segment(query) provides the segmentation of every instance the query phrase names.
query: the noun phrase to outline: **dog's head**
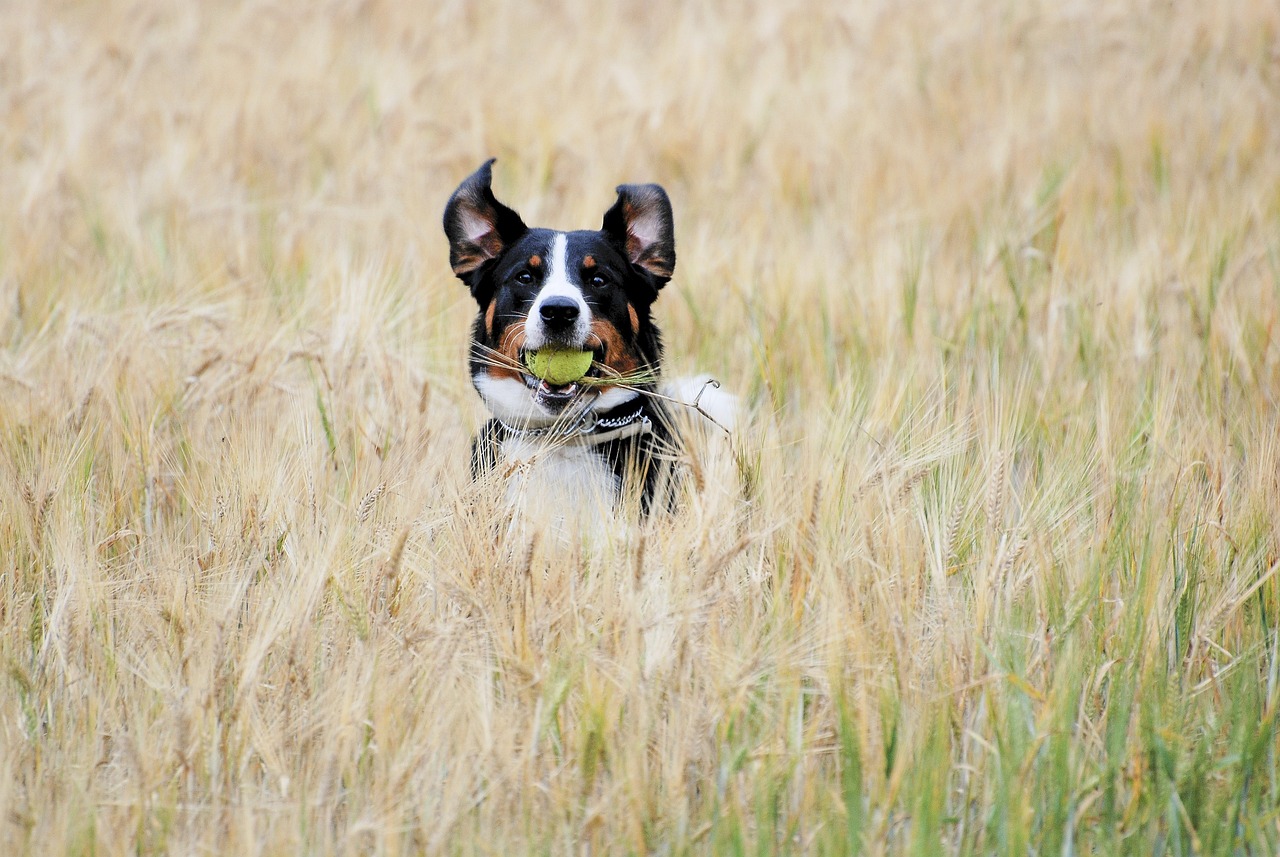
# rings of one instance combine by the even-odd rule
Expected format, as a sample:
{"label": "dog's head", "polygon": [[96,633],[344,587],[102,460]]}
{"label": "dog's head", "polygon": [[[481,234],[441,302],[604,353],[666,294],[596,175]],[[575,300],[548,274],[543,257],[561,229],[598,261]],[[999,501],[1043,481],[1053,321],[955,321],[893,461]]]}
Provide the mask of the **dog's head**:
{"label": "dog's head", "polygon": [[[496,199],[491,189],[491,159],[463,182],[450,198],[444,213],[444,229],[450,243],[450,261],[455,274],[468,286],[480,309],[473,332],[470,365],[474,385],[494,415],[508,422],[531,424],[552,422],[571,404],[605,411],[637,395],[635,388],[651,387],[662,349],[650,312],[652,303],[673,274],[675,259],[672,213],[666,192],[658,185],[621,185],[599,231],[562,232],[527,227],[519,215]],[[593,351],[593,365],[585,381],[556,386],[534,378],[525,367],[525,352],[552,346]]]}

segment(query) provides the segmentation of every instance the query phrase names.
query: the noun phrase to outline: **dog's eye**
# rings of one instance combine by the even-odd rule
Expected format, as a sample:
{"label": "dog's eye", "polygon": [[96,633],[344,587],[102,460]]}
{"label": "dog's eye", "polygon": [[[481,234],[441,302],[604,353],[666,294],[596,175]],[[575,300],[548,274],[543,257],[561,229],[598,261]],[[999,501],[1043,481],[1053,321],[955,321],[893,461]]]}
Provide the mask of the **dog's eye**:
{"label": "dog's eye", "polygon": [[517,282],[524,285],[531,285],[534,281],[534,276],[527,270],[525,271],[521,271],[516,277]]}
{"label": "dog's eye", "polygon": [[607,284],[605,278],[599,275],[591,277],[591,285],[592,285],[598,288],[603,287]]}

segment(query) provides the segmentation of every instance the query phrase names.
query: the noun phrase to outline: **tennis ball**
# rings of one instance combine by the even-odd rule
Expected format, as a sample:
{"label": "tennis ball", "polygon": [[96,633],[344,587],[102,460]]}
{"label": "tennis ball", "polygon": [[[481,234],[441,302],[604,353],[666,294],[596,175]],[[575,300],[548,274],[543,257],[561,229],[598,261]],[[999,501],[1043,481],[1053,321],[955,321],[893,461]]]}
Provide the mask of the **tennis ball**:
{"label": "tennis ball", "polygon": [[525,363],[533,375],[553,385],[559,386],[575,382],[587,374],[592,362],[592,352],[557,348],[544,348],[526,353]]}

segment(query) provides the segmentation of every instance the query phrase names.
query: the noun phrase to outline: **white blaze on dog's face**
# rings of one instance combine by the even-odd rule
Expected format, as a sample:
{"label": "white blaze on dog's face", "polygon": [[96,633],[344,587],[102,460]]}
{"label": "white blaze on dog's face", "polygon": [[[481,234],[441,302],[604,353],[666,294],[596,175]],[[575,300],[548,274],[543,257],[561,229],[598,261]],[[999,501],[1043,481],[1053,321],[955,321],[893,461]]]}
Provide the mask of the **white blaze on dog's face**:
{"label": "white blaze on dog's face", "polygon": [[568,270],[567,258],[568,236],[562,232],[555,232],[549,254],[547,275],[529,310],[525,326],[525,349],[536,350],[552,344],[580,350],[586,346],[592,323],[592,314],[584,296],[581,281],[576,272],[571,276]]}
{"label": "white blaze on dog's face", "polygon": [[[490,188],[490,164],[485,164],[456,190],[445,211],[444,226],[450,241],[450,260],[456,274],[468,285],[479,307],[471,348],[471,373],[476,389],[495,416],[511,425],[542,425],[591,409],[602,412],[626,402],[652,386],[661,354],[659,335],[651,320],[650,307],[674,269],[675,257],[670,205],[664,192],[656,185],[620,185],[616,203],[605,215],[601,230],[565,232],[528,228],[516,213],[495,199]],[[550,346],[593,352],[589,381],[555,385],[532,376],[525,366],[526,353]],[[605,378],[628,378],[625,384],[608,384]]]}

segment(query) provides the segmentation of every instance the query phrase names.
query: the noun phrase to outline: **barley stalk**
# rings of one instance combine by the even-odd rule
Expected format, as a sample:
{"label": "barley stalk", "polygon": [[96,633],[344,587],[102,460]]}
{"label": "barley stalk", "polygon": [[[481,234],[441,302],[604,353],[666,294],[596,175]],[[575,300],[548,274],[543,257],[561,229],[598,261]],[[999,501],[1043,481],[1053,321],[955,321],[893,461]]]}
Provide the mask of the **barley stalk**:
{"label": "barley stalk", "polygon": [[370,516],[375,505],[386,489],[386,481],[380,483],[364,495],[356,510],[356,519],[360,522],[365,522]]}

